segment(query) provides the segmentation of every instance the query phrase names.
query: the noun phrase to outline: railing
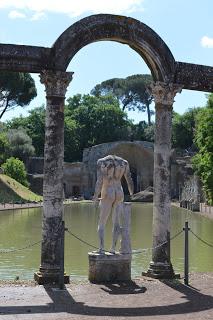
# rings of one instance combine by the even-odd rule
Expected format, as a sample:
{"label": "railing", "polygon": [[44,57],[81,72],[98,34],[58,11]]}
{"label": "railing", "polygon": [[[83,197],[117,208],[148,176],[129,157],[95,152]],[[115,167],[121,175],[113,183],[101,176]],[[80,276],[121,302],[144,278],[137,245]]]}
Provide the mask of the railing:
{"label": "railing", "polygon": [[211,214],[213,214],[213,206],[206,205],[205,203],[200,203],[200,212]]}

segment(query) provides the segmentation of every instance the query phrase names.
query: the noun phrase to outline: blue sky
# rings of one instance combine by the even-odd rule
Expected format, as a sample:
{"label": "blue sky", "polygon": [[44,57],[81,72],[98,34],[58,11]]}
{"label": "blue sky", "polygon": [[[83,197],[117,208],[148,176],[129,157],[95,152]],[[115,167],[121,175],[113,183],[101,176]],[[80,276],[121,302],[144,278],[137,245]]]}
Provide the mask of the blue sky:
{"label": "blue sky", "polygon": [[[33,45],[50,47],[61,33],[73,23],[86,16],[98,13],[107,13],[127,15],[136,18],[151,27],[166,43],[172,52],[176,60],[186,62],[202,64],[212,66],[213,50],[213,21],[212,17],[213,7],[213,0],[207,0],[103,0],[0,0],[0,43],[7,43]],[[78,52],[68,67],[68,71],[74,71],[74,77],[67,93],[67,97],[77,93],[88,93],[96,84],[113,77],[125,77],[133,74],[144,73],[151,73],[139,55],[126,45],[110,42],[98,42],[87,46]],[[190,107],[205,105],[206,100],[205,93],[184,90],[175,99],[174,110],[181,113]],[[4,121],[20,114],[27,115],[27,111],[40,105],[45,102],[44,88],[39,82],[38,75],[33,75],[37,85],[38,97],[32,101],[30,105],[24,109],[20,108],[6,113],[2,119]],[[135,112],[128,115],[136,122],[146,118],[145,114]]]}

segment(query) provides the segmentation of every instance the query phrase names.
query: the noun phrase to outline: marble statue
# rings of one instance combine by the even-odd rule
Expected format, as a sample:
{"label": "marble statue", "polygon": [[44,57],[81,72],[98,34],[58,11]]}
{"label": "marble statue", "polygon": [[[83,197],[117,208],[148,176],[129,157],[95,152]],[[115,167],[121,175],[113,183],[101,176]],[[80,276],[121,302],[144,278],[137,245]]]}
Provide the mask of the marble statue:
{"label": "marble statue", "polygon": [[119,236],[121,235],[121,253],[129,253],[130,247],[131,249],[128,231],[129,233],[130,206],[124,203],[124,194],[123,189],[121,184],[121,180],[123,176],[125,177],[130,195],[134,194],[133,193],[133,183],[129,167],[128,161],[114,155],[109,155],[103,158],[102,158],[97,161],[97,178],[93,200],[97,203],[99,200],[99,196],[101,193],[100,204],[99,202],[100,209],[100,213],[98,226],[99,244],[99,253],[104,253],[104,231],[106,223],[111,212],[112,212],[112,220],[113,224],[112,233],[112,246],[110,250],[111,253],[115,253],[116,244]]}

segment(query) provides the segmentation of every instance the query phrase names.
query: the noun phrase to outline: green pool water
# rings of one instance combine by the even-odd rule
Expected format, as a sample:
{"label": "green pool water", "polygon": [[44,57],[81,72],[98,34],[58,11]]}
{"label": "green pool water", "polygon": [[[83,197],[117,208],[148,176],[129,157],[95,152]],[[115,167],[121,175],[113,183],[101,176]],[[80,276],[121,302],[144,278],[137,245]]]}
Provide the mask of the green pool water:
{"label": "green pool water", "polygon": [[[4,211],[0,211],[0,249],[7,249],[20,248],[40,240],[41,236],[42,208]],[[38,271],[40,263],[40,244],[30,248],[12,253],[0,253],[0,279],[13,279],[18,276],[21,279],[32,279],[35,271]],[[64,218],[66,226],[79,237],[96,246],[98,245],[97,229],[98,213],[95,209],[92,203],[80,203],[76,202],[66,206],[64,210]],[[150,248],[152,245],[152,204],[133,203],[132,206],[132,220],[131,227],[132,249]],[[76,278],[86,278],[88,273],[88,262],[87,253],[93,249],[82,243],[68,234],[65,235],[65,268],[67,273]],[[189,221],[189,226],[195,233],[208,242],[213,243],[213,221],[192,213],[173,207],[172,210],[172,218],[171,237],[182,229],[186,220]],[[194,271],[207,272],[213,271],[213,248],[209,247],[202,243],[191,234],[189,234],[190,272]],[[184,235],[182,234],[171,242],[171,255],[174,268],[176,272],[183,272]],[[133,254],[132,265],[132,273],[133,277],[140,275],[142,271],[146,271],[151,259],[151,250],[147,250],[141,254]],[[110,249],[111,239],[111,223],[110,219],[106,229],[106,247]]]}

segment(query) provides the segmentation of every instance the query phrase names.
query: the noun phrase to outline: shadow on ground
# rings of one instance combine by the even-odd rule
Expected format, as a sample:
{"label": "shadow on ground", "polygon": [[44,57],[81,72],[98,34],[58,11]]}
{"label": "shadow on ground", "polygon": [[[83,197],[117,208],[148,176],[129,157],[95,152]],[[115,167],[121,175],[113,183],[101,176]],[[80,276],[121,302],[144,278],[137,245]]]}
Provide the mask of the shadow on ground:
{"label": "shadow on ground", "polygon": [[103,291],[113,295],[119,295],[134,294],[145,293],[147,289],[146,287],[142,287],[138,285],[133,281],[129,281],[127,282],[117,283],[113,284],[109,284],[105,283],[104,287],[101,288]]}
{"label": "shadow on ground", "polygon": [[[0,307],[0,314],[25,314],[29,313],[33,314],[40,313],[57,313],[66,312],[74,315],[101,316],[112,316],[110,317],[128,316],[135,317],[133,316],[170,315],[174,315],[200,312],[205,310],[209,310],[213,308],[213,296],[202,294],[195,288],[188,286],[186,286],[178,282],[166,281],[162,281],[165,285],[182,294],[181,298],[185,299],[184,303],[179,303],[170,305],[142,306],[134,306],[134,301],[131,307],[120,306],[115,308],[111,303],[110,307],[102,307],[100,302],[100,306],[90,306],[83,303],[85,302],[76,302],[67,289],[63,290],[58,290],[49,286],[44,287],[52,302],[45,305],[9,306]],[[135,282],[132,281],[128,283],[109,284],[101,286],[101,290],[109,297],[108,295],[124,295],[141,294],[141,300],[137,300],[138,305],[142,301],[144,293],[148,290],[145,286],[139,287]]]}

